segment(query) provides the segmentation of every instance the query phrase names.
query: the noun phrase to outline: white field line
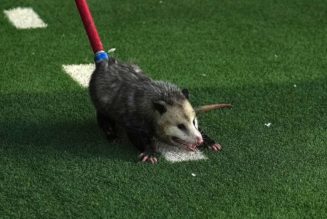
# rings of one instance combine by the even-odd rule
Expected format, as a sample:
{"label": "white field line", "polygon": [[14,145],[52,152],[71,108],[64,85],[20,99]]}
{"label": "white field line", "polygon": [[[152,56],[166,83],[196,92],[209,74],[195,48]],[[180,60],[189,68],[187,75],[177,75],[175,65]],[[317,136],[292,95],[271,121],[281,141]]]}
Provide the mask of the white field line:
{"label": "white field line", "polygon": [[91,76],[91,75],[95,69],[95,65],[93,64],[76,64],[74,65],[63,65],[63,68],[66,73],[71,76],[72,79],[74,80],[83,87],[86,88],[88,87]]}
{"label": "white field line", "polygon": [[[185,161],[200,160],[207,159],[207,158],[202,152],[198,151],[195,152],[183,150],[175,147],[174,146],[170,146],[163,143],[159,143],[158,147],[159,151],[165,158],[167,160],[170,162],[178,162]],[[63,65],[63,68],[66,73],[71,76],[71,78],[80,84],[82,87],[87,88],[89,83],[90,78],[95,68],[95,64],[77,64],[75,65]]]}
{"label": "white field line", "polygon": [[158,147],[159,151],[165,158],[167,160],[174,163],[175,162],[200,160],[207,159],[207,157],[200,151],[196,151],[194,152],[185,150],[172,146],[163,143],[159,143]]}
{"label": "white field line", "polygon": [[15,8],[8,10],[4,10],[4,14],[8,17],[9,21],[18,29],[24,29],[39,28],[43,28],[47,27],[47,25],[38,15],[32,8],[25,8],[17,7],[19,8]]}

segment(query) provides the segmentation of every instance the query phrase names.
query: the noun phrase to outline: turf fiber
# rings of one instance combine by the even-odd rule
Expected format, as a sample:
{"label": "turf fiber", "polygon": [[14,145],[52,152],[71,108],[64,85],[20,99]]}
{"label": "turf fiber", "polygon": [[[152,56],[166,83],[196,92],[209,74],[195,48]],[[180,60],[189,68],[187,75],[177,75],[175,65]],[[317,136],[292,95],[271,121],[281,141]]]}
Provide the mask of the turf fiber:
{"label": "turf fiber", "polygon": [[[0,218],[235,218],[324,218],[327,214],[327,131],[327,78],[326,74],[327,60],[327,5],[325,0],[246,0],[220,0],[177,0],[88,0],[105,48],[117,47],[114,56],[122,60],[136,62],[153,78],[172,82],[190,90],[192,103],[196,105],[215,102],[229,102],[234,105],[234,109],[215,112],[200,117],[200,122],[206,131],[223,145],[223,151],[217,154],[206,151],[207,160],[176,163],[172,164],[162,158],[157,165],[136,163],[137,150],[129,146],[109,144],[96,125],[95,114],[87,92],[62,71],[62,64],[92,63],[93,56],[81,22],[73,1],[1,0],[0,11],[16,7],[32,7],[49,26],[44,29],[18,30],[12,26],[4,15],[0,17],[0,188]],[[263,125],[270,122],[270,127]]]}

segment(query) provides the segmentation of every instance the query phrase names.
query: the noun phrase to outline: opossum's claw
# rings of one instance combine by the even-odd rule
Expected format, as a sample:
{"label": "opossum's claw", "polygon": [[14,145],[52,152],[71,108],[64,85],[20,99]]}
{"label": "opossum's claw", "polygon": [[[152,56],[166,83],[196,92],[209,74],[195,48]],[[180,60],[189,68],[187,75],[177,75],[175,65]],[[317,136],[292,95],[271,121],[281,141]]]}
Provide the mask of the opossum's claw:
{"label": "opossum's claw", "polygon": [[143,157],[141,161],[142,162],[148,162],[152,164],[156,164],[158,162],[157,158],[152,156],[147,156],[147,155]]}
{"label": "opossum's claw", "polygon": [[152,164],[156,164],[158,161],[158,159],[154,153],[142,152],[144,153],[142,153],[138,156],[141,162],[148,162]]}
{"label": "opossum's claw", "polygon": [[150,162],[153,164],[157,163],[157,158],[155,157],[150,157]]}
{"label": "opossum's claw", "polygon": [[209,149],[211,149],[213,151],[217,152],[222,150],[222,146],[219,144],[216,143],[214,144],[210,146],[209,145]]}
{"label": "opossum's claw", "polygon": [[142,159],[142,162],[144,162],[148,160],[149,156],[145,155],[144,155]]}

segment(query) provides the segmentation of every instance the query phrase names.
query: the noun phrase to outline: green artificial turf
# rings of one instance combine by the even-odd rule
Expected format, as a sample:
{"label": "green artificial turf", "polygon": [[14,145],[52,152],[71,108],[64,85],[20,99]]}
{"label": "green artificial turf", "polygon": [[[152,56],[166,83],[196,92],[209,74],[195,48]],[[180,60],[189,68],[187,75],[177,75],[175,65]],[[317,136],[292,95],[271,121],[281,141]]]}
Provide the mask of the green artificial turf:
{"label": "green artificial turf", "polygon": [[[206,151],[207,160],[171,164],[162,158],[157,165],[136,163],[137,150],[129,146],[111,145],[106,141],[96,124],[94,111],[87,92],[62,71],[62,64],[92,63],[93,55],[73,1],[1,0],[0,24],[0,218],[238,218],[324,218],[327,214],[327,58],[327,5],[325,0],[276,0],[272,1],[250,0],[220,0],[162,0],[88,0],[105,48],[117,47],[114,57],[138,63],[152,78],[166,80],[188,88],[194,105],[216,102],[225,102],[234,104],[234,109],[215,112],[200,117],[200,123],[209,134],[223,145],[223,151],[217,154]],[[1,11],[19,6],[32,7],[48,25],[47,29],[17,30],[8,21]],[[264,124],[269,122],[273,125],[267,128]]]}

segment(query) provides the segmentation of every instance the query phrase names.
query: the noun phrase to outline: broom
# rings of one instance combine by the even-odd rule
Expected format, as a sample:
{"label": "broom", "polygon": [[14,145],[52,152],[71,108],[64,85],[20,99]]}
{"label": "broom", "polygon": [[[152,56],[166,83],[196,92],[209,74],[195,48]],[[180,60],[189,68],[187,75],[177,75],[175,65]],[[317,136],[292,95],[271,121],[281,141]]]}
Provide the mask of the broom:
{"label": "broom", "polygon": [[76,5],[83,23],[85,29],[90,43],[95,56],[94,59],[96,63],[98,63],[109,59],[108,55],[104,50],[101,40],[98,33],[90,11],[86,0],[75,0]]}

